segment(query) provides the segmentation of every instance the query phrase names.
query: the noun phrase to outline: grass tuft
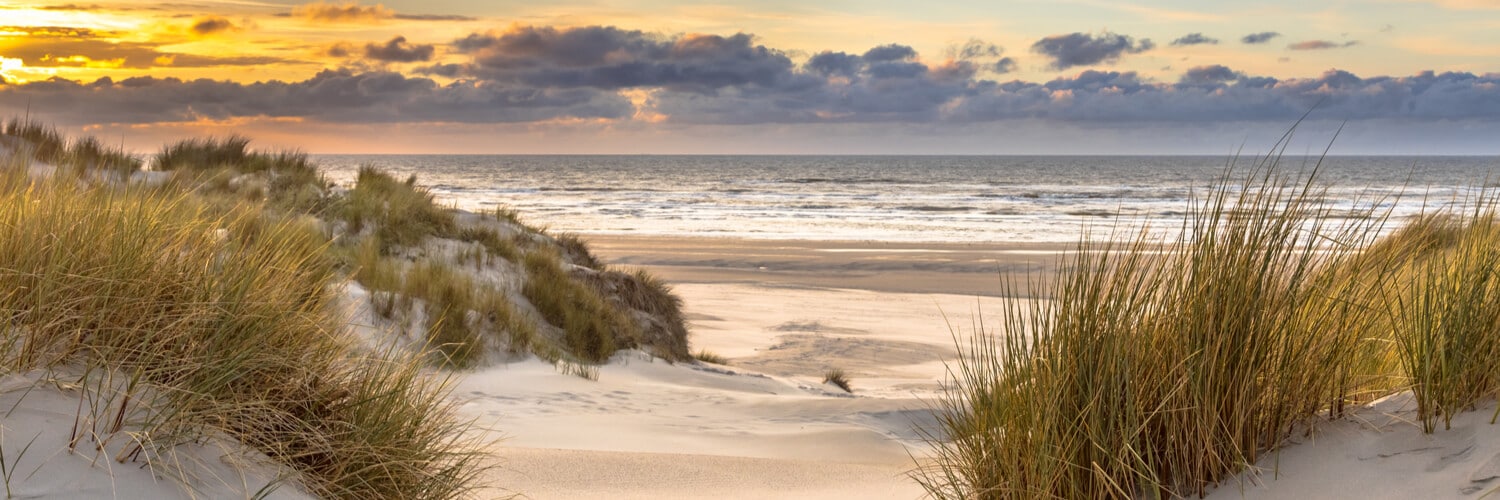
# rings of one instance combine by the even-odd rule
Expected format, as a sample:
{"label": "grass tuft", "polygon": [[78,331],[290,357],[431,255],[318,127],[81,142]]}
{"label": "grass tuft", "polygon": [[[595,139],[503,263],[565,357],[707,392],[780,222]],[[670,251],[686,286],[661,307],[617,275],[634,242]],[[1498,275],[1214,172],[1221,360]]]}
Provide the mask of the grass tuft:
{"label": "grass tuft", "polygon": [[360,233],[368,226],[374,226],[374,234],[382,244],[382,251],[388,253],[395,248],[416,245],[429,237],[454,235],[456,228],[456,222],[451,212],[436,205],[430,192],[417,186],[415,177],[410,177],[404,182],[397,181],[394,177],[371,167],[360,167],[355,188],[349,192],[343,206],[342,218],[346,220],[352,233]]}
{"label": "grass tuft", "polygon": [[837,387],[848,393],[852,393],[850,381],[845,371],[839,368],[831,368],[824,373],[823,384],[832,384]]}
{"label": "grass tuft", "polygon": [[712,352],[705,349],[701,349],[694,354],[693,353],[693,358],[701,362],[722,365],[728,365],[729,363],[727,358]]}
{"label": "grass tuft", "polygon": [[1356,363],[1371,325],[1368,305],[1338,295],[1359,288],[1342,279],[1335,265],[1367,245],[1384,219],[1373,214],[1346,220],[1325,204],[1313,177],[1280,175],[1277,157],[1271,156],[1235,182],[1232,169],[1193,206],[1179,235],[1165,242],[1130,236],[1100,243],[1082,242],[1050,285],[1053,300],[1012,304],[1004,313],[1001,338],[978,327],[953,370],[955,380],[938,404],[940,427],[931,431],[936,463],[913,474],[934,498],[1037,498],[1163,497],[1200,495],[1280,444],[1298,423],[1322,411],[1336,411],[1365,393],[1367,377]]}
{"label": "grass tuft", "polygon": [[638,331],[632,320],[619,310],[611,305],[593,288],[580,283],[563,270],[559,255],[544,248],[526,253],[522,263],[528,274],[522,292],[548,322],[564,331],[563,340],[568,352],[587,362],[603,362],[616,351],[617,339],[633,339],[638,337]]}

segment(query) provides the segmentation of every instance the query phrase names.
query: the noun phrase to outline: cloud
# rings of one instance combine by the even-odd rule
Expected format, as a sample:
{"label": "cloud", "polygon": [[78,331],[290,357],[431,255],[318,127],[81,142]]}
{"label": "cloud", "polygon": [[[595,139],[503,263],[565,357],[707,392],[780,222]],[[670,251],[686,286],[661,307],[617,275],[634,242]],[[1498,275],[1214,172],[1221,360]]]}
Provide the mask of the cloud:
{"label": "cloud", "polygon": [[870,49],[862,56],[866,61],[875,62],[903,61],[915,58],[917,54],[912,47],[896,44],[889,44]]}
{"label": "cloud", "polygon": [[395,17],[394,11],[379,4],[371,6],[363,6],[353,2],[340,4],[317,2],[294,7],[289,16],[322,23],[375,22]]}
{"label": "cloud", "polygon": [[144,69],[159,67],[190,67],[249,66],[293,62],[287,59],[265,56],[210,56],[162,51],[159,44],[140,42],[118,42],[102,38],[93,38],[82,36],[63,37],[29,37],[9,42],[5,50],[6,57],[21,58],[27,67],[98,67]]}
{"label": "cloud", "polygon": [[824,76],[832,76],[836,75],[853,76],[863,68],[865,59],[863,57],[840,52],[828,52],[824,51],[817,54],[810,58],[804,65],[805,70]]}
{"label": "cloud", "polygon": [[239,30],[239,27],[235,25],[228,19],[218,16],[209,15],[195,18],[193,22],[189,27],[189,31],[197,35],[202,36],[210,35]]}
{"label": "cloud", "polygon": [[1282,35],[1277,32],[1267,31],[1265,32],[1261,32],[1249,34],[1241,38],[1241,42],[1245,44],[1262,44],[1267,42]]}
{"label": "cloud", "polygon": [[1200,33],[1195,32],[1181,37],[1171,42],[1171,45],[1176,46],[1184,46],[1204,44],[1218,44],[1220,40],[1213,38],[1207,37]]}
{"label": "cloud", "polygon": [[[651,123],[729,125],[895,123],[934,126],[1033,120],[1104,127],[1162,123],[1193,125],[1232,122],[1288,122],[1317,105],[1315,119],[1500,122],[1500,74],[1424,73],[1402,77],[1362,77],[1337,69],[1315,77],[1283,79],[1251,75],[1220,64],[1191,67],[1175,82],[1157,81],[1134,72],[1087,70],[1043,82],[997,81],[991,71],[1015,67],[998,48],[982,42],[957,44],[942,57],[924,58],[910,47],[890,43],[859,52],[822,51],[796,66],[783,52],[757,44],[753,35],[657,35],[605,26],[571,28],[515,27],[503,31],[474,33],[453,41],[449,48],[469,61],[425,65],[412,71],[442,79],[398,73],[381,68],[326,70],[307,80],[247,83],[161,78],[103,79],[88,83],[57,79],[0,86],[0,107],[36,103],[61,124],[186,122],[267,117],[333,123],[516,123],[586,121],[593,123],[628,123],[649,115]],[[426,47],[398,37],[382,44],[340,46],[347,56],[363,55],[362,48],[384,53],[385,61],[432,61]],[[156,48],[117,44],[115,50],[141,50],[142,55],[113,53],[124,61],[161,54]],[[1112,43],[1103,56],[1142,50],[1145,42]],[[47,38],[48,45],[107,41]],[[96,46],[91,57],[113,55]]]}
{"label": "cloud", "polygon": [[1032,44],[1032,50],[1054,59],[1050,65],[1053,69],[1062,70],[1073,67],[1116,61],[1125,54],[1141,53],[1154,48],[1155,44],[1150,39],[1143,39],[1138,43],[1131,37],[1108,32],[1104,32],[1097,36],[1081,33],[1048,36]]}
{"label": "cloud", "polygon": [[0,26],[0,33],[11,34],[23,34],[27,38],[97,38],[113,36],[119,34],[116,32],[95,30],[88,28],[61,26]]}
{"label": "cloud", "polygon": [[[751,35],[741,33],[730,36],[690,34],[665,37],[604,26],[567,28],[516,26],[504,31],[471,34],[452,43],[455,50],[473,59],[461,72],[464,76],[536,87],[619,89],[645,87],[708,93],[727,87],[759,86],[770,87],[793,83],[793,63],[784,53],[754,43]],[[901,50],[889,47],[875,49],[878,57],[894,57]]]}
{"label": "cloud", "polygon": [[967,77],[972,77],[974,73],[982,69],[998,74],[1005,74],[1013,71],[1018,67],[1015,59],[1011,57],[1003,57],[1004,49],[998,45],[974,38],[972,38],[963,43],[949,46],[945,51],[945,55],[950,62],[948,66]]}
{"label": "cloud", "polygon": [[1226,66],[1220,65],[1209,65],[1191,68],[1181,77],[1180,82],[1189,85],[1217,84],[1245,78],[1245,74],[1231,69]]}
{"label": "cloud", "polygon": [[338,58],[345,58],[353,56],[355,53],[356,48],[353,44],[345,42],[339,42],[328,47],[324,52],[325,55]]}
{"label": "cloud", "polygon": [[428,21],[471,21],[476,19],[468,16],[453,15],[401,14],[381,4],[365,6],[355,2],[341,3],[315,2],[294,7],[290,13],[277,14],[282,17],[293,17],[316,23],[378,23],[390,19]]}
{"label": "cloud", "polygon": [[1016,70],[1018,65],[1014,59],[1010,57],[1003,57],[995,62],[991,67],[991,71],[1000,74],[1005,74]]}
{"label": "cloud", "polygon": [[423,62],[431,60],[435,51],[434,45],[409,44],[404,36],[396,36],[384,44],[369,43],[364,47],[364,55],[368,59],[384,62],[398,62],[402,63]]}
{"label": "cloud", "polygon": [[1309,40],[1290,44],[1287,48],[1291,50],[1321,50],[1354,46],[1359,44],[1360,42],[1356,40],[1339,43],[1323,40]]}
{"label": "cloud", "polygon": [[224,81],[142,77],[116,81],[106,78],[87,83],[56,79],[0,88],[0,106],[25,105],[28,101],[62,123],[100,123],[129,124],[222,120],[251,117],[298,118],[337,123],[449,122],[456,123],[499,123],[532,122],[566,118],[589,119],[600,118],[617,119],[631,116],[631,103],[616,95],[584,89],[526,89],[483,83],[440,85],[431,80],[382,71],[357,73],[347,70],[326,70],[307,80],[298,82],[271,81],[246,84]]}

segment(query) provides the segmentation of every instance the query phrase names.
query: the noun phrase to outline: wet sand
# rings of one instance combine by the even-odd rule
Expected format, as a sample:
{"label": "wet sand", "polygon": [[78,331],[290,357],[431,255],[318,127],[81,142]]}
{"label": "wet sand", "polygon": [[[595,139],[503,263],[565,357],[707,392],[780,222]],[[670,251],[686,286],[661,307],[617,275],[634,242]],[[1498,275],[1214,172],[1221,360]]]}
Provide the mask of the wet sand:
{"label": "wet sand", "polygon": [[[744,283],[911,293],[934,293],[980,296],[1032,296],[1036,293],[1024,281],[1049,278],[1056,269],[1058,254],[1074,247],[1070,244],[1017,243],[1013,244],[902,243],[712,238],[593,236],[587,238],[593,251],[613,264],[644,267],[674,283]],[[1018,288],[1007,294],[1005,283],[1009,278]]]}

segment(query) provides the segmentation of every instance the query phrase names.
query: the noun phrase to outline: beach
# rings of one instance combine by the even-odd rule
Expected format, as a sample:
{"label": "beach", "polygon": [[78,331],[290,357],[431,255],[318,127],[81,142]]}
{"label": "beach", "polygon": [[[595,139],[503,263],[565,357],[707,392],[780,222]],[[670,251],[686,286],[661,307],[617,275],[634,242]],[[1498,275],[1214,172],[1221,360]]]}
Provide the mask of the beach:
{"label": "beach", "polygon": [[[1019,277],[1049,273],[1059,245],[900,244],[667,237],[592,237],[589,244],[600,257],[618,266],[641,267],[668,280],[684,302],[694,347],[727,358],[728,365],[669,364],[637,352],[622,352],[600,370],[598,382],[562,375],[549,365],[535,360],[484,369],[463,378],[456,392],[467,415],[493,424],[504,437],[496,451],[502,465],[493,477],[496,485],[531,498],[571,498],[602,495],[614,498],[700,498],[706,495],[729,498],[917,498],[923,493],[907,475],[927,449],[913,425],[932,424],[928,406],[939,395],[946,365],[956,354],[954,341],[966,339],[981,318],[998,314],[1008,298],[1000,297],[1002,276]],[[851,378],[852,395],[821,381],[825,370],[842,368]]]}
{"label": "beach", "polygon": [[[1037,300],[1030,290],[1007,298],[1002,282],[1051,277],[1069,244],[933,244],[795,240],[775,241],[716,238],[595,236],[589,239],[598,255],[618,265],[642,267],[669,280],[685,302],[694,346],[727,358],[728,365],[670,365],[639,352],[622,353],[601,368],[598,382],[560,375],[552,366],[532,360],[489,369],[464,378],[454,396],[465,401],[464,414],[494,424],[503,438],[494,450],[502,465],[489,478],[506,491],[532,498],[919,498],[925,494],[909,474],[930,450],[915,428],[934,428],[930,410],[957,350],[982,320],[992,332],[1008,300]],[[1312,420],[1279,451],[1264,454],[1256,466],[1210,490],[1214,499],[1313,497],[1336,498],[1472,498],[1494,489],[1500,445],[1489,422],[1494,402],[1460,415],[1454,431],[1422,435],[1411,393],[1401,393],[1335,421]],[[852,396],[822,382],[822,373],[831,366],[845,369],[852,380]]]}

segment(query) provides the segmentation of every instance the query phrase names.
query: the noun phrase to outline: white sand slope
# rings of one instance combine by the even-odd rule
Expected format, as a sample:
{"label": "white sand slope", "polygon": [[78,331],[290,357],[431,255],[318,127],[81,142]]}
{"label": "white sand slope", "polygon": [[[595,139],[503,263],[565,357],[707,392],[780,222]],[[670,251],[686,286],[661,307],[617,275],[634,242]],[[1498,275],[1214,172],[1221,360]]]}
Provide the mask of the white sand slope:
{"label": "white sand slope", "polygon": [[[116,460],[134,448],[136,427],[127,418],[119,432],[109,432],[112,423],[90,421],[88,404],[101,396],[95,391],[81,389],[40,372],[0,377],[0,445],[5,477],[0,477],[0,497],[93,499],[98,498],[259,498],[278,499],[310,498],[295,485],[277,480],[277,468],[268,464],[265,458],[225,439],[179,446],[168,455],[155,458],[163,462],[148,466],[142,458]],[[75,423],[80,437],[74,441]],[[86,417],[77,419],[81,407]]]}
{"label": "white sand slope", "polygon": [[1215,500],[1305,498],[1412,499],[1471,499],[1500,497],[1500,427],[1490,423],[1496,409],[1494,400],[1455,417],[1451,429],[1444,429],[1440,422],[1435,433],[1425,435],[1416,419],[1416,401],[1409,392],[1391,396],[1359,410],[1345,420],[1318,423],[1307,436],[1299,436],[1296,443],[1264,458],[1257,464],[1258,474],[1242,474],[1241,481],[1226,483],[1206,497]]}

